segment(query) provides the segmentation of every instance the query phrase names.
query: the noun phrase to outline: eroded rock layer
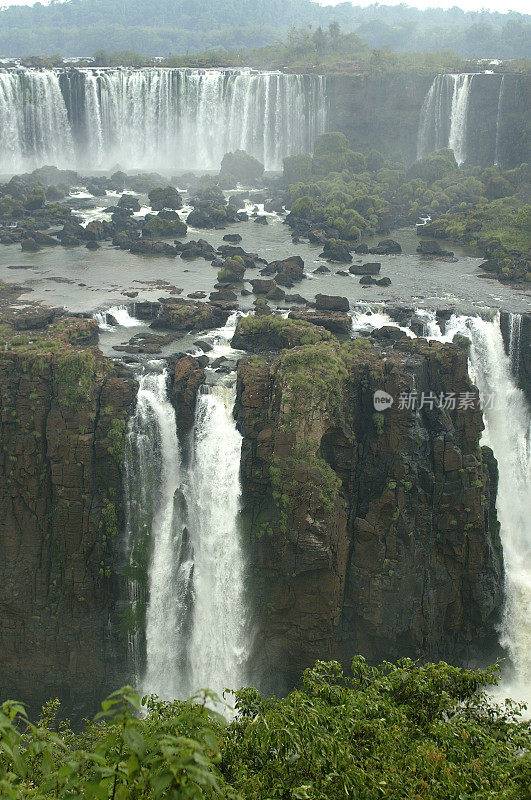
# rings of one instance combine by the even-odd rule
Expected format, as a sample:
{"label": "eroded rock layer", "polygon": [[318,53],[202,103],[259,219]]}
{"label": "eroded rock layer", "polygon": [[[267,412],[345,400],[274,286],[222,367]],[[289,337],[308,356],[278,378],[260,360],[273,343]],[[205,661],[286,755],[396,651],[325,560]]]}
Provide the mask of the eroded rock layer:
{"label": "eroded rock layer", "polygon": [[59,313],[43,314],[38,308],[15,315],[4,312],[0,324],[0,424],[2,448],[0,459],[0,699],[21,698],[34,713],[51,696],[61,699],[64,712],[76,721],[94,711],[102,697],[125,681],[126,641],[119,633],[120,535],[123,529],[122,484],[123,444],[128,409],[134,399],[134,382],[96,348],[97,326],[94,320],[69,318]]}
{"label": "eroded rock layer", "polygon": [[[357,652],[376,662],[407,656],[467,663],[492,656],[496,649],[495,624],[501,601],[503,565],[495,507],[497,471],[491,451],[478,445],[483,423],[476,390],[468,378],[466,352],[460,346],[401,339],[382,352],[365,339],[342,344],[328,341],[283,351],[280,357],[245,359],[239,362],[237,416],[243,440],[242,465],[245,528],[251,542],[251,580],[256,592],[257,633],[253,661],[256,678],[270,690],[283,691],[295,683],[302,669],[317,660],[337,657],[348,661]],[[400,405],[400,394],[414,390],[438,396],[451,392],[471,399],[468,408],[442,409],[431,403],[416,411]],[[372,398],[378,389],[395,399],[391,408],[376,412]]]}

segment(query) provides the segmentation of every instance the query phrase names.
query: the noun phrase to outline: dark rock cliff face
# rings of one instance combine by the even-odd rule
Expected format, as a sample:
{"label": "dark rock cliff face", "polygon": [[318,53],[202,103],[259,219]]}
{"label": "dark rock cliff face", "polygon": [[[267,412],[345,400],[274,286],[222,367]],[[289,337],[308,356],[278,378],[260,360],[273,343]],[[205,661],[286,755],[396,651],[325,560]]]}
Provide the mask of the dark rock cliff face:
{"label": "dark rock cliff face", "polygon": [[[332,75],[327,77],[327,96],[329,112],[328,129],[344,132],[355,149],[366,150],[375,149],[387,154],[398,154],[408,161],[415,161],[420,113],[424,99],[435,76],[413,72],[407,73],[391,73],[364,75]],[[529,143],[527,113],[531,83],[527,75],[505,73],[500,96],[500,77],[480,74],[474,76],[467,118],[467,160],[470,165],[492,165],[497,158],[504,168],[510,168],[529,160]]]}
{"label": "dark rock cliff face", "polygon": [[378,150],[387,154],[399,154],[408,161],[414,161],[416,157],[417,139],[420,112],[425,95],[429,89],[434,76],[415,74],[388,74],[380,75],[376,74],[360,76],[335,75],[327,77],[327,95],[329,111],[328,129],[344,132],[356,150]]}
{"label": "dark rock cliff face", "polygon": [[[127,410],[135,397],[132,379],[91,345],[97,338],[96,322],[52,315],[50,320],[4,318],[1,325],[2,347],[0,354],[0,424],[2,449],[0,455],[0,698],[20,697],[35,714],[46,699],[57,696],[63,704],[62,712],[76,721],[94,712],[105,693],[124,683],[126,676],[126,646],[119,634],[119,532],[123,526],[121,467]],[[13,330],[13,326],[25,328],[24,335]]]}
{"label": "dark rock cliff face", "polygon": [[[502,598],[502,558],[495,507],[497,473],[491,451],[478,446],[482,423],[475,390],[468,378],[465,352],[458,346],[398,341],[385,355],[362,339],[344,345],[328,342],[283,352],[280,358],[268,360],[254,356],[239,363],[237,417],[243,437],[242,472],[245,529],[250,537],[251,567],[250,581],[256,594],[257,630],[253,660],[256,679],[269,690],[283,691],[296,682],[302,669],[317,659],[337,657],[347,661],[358,652],[374,662],[406,656],[449,660],[457,663],[482,661],[497,652],[495,625]],[[446,411],[435,407],[414,411],[399,407],[398,396],[414,386],[420,392],[468,392],[476,404],[473,409]],[[395,399],[391,408],[376,413],[372,400],[375,390],[385,390]]]}

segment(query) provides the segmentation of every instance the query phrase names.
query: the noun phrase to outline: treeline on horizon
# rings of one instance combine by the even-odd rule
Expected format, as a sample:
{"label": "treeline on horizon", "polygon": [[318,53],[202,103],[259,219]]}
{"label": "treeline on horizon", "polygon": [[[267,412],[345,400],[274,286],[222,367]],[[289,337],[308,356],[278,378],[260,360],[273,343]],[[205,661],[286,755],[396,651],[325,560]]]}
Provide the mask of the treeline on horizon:
{"label": "treeline on horizon", "polygon": [[104,47],[109,52],[134,50],[143,56],[176,56],[216,49],[229,50],[260,48],[272,43],[294,26],[307,26],[309,35],[334,23],[340,24],[345,32],[355,34],[367,48],[386,48],[399,52],[449,50],[464,58],[526,58],[531,55],[530,16],[513,12],[465,12],[459,8],[419,10],[402,4],[398,6],[374,5],[362,8],[346,2],[333,7],[322,7],[312,0],[268,0],[260,4],[251,0],[153,0],[148,4],[140,0],[72,0],[68,2],[54,2],[46,6],[38,3],[32,7],[11,7],[0,9],[0,55],[20,57],[30,53],[43,55],[86,56]]}

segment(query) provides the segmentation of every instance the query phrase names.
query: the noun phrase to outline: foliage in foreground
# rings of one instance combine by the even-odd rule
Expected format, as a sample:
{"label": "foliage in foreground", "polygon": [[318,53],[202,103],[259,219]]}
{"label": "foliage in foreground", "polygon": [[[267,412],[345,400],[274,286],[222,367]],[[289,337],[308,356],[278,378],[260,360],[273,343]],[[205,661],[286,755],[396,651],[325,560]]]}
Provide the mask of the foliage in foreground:
{"label": "foliage in foreground", "polygon": [[320,662],[304,673],[302,686],[284,698],[263,699],[254,688],[236,692],[236,717],[228,724],[202,702],[161,702],[154,698],[144,698],[145,716],[139,716],[140,698],[126,687],[104,701],[100,714],[79,734],[55,723],[56,703],[48,703],[37,726],[29,723],[22,704],[6,701],[0,710],[0,796],[9,800],[65,798],[112,798],[116,800],[157,798],[285,798],[307,800],[402,798],[410,800],[522,800],[531,796],[530,724],[519,720],[519,707],[512,703],[497,708],[488,704],[483,689],[497,682],[498,668],[492,667],[484,671],[461,670],[443,663],[420,666],[409,660],[372,668],[359,656],[352,664],[352,676],[346,676],[337,662]]}

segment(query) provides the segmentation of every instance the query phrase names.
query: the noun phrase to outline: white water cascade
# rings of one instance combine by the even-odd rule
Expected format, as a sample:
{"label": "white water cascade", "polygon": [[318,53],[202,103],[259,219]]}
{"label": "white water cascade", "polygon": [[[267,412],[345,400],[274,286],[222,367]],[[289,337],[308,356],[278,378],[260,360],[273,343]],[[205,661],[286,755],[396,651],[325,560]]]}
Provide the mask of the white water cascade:
{"label": "white water cascade", "polygon": [[421,158],[433,151],[448,147],[453,150],[457,163],[461,165],[467,158],[467,120],[470,92],[473,80],[473,74],[463,73],[461,74],[441,74],[436,76],[425,99],[421,110],[417,146],[417,158]]}
{"label": "white water cascade", "polygon": [[46,164],[52,164],[62,168],[72,166],[74,159],[74,141],[66,107],[61,90],[58,73],[51,70],[18,71],[0,71],[0,173],[9,173],[37,167]]}
{"label": "white water cascade", "polygon": [[218,169],[225,152],[242,149],[259,159],[269,169],[282,169],[282,159],[288,155],[311,151],[316,137],[325,130],[327,113],[324,77],[316,75],[300,75],[247,70],[141,69],[95,69],[41,70],[19,68],[0,71],[0,174],[32,168],[46,163],[69,168],[111,169],[117,162],[128,168],[169,170],[188,169]]}
{"label": "white water cascade", "polygon": [[94,313],[94,318],[98,323],[98,327],[102,330],[113,330],[116,324],[121,327],[137,327],[143,325],[142,321],[130,315],[128,308],[124,305],[110,307],[105,311],[99,311]]}
{"label": "white water cascade", "polygon": [[[248,611],[245,599],[245,565],[239,523],[241,438],[232,415],[236,389],[229,375],[222,384],[204,387],[197,400],[190,465],[183,464],[174,409],[167,396],[167,373],[147,372],[140,378],[136,410],[131,422],[125,474],[127,521],[126,547],[129,553],[131,615],[145,629],[130,636],[131,669],[140,679],[143,690],[165,699],[185,698],[207,687],[221,695],[226,688],[237,689],[245,683],[248,652]],[[143,606],[145,610],[145,624],[140,611]]]}
{"label": "white water cascade", "polygon": [[458,331],[471,339],[470,362],[471,376],[478,387],[484,410],[485,429],[482,442],[492,448],[499,466],[499,479],[497,507],[501,530],[506,579],[506,602],[500,642],[507,648],[511,660],[512,674],[504,677],[502,688],[506,695],[531,703],[531,432],[531,424],[524,394],[516,385],[511,369],[511,359],[505,352],[498,315],[494,320],[485,320],[480,317],[452,318],[448,323],[446,335],[451,339]]}
{"label": "white water cascade", "polygon": [[194,578],[192,628],[190,645],[191,691],[208,686],[221,695],[225,688],[238,688],[245,683],[245,666],[248,655],[246,626],[247,616],[244,593],[244,561],[239,526],[240,482],[239,478],[241,439],[232,416],[236,388],[218,385],[206,388],[198,397],[194,433],[194,452],[189,478],[189,521],[191,541],[194,555]]}
{"label": "white water cascade", "polygon": [[451,109],[450,128],[448,142],[448,147],[453,150],[456,161],[460,165],[465,161],[467,154],[467,119],[470,89],[472,76],[468,74],[453,76],[455,78]]}
{"label": "white water cascade", "polygon": [[128,488],[129,506],[133,503],[133,515],[128,513],[132,554],[134,558],[136,549],[150,552],[147,574],[145,624],[145,670],[142,688],[167,700],[183,695],[186,671],[186,637],[187,603],[192,567],[188,554],[184,523],[184,511],[181,492],[182,470],[180,450],[177,433],[175,412],[167,396],[167,374],[165,370],[161,372],[147,373],[140,378],[136,410],[132,423],[130,438],[131,456],[126,475],[129,482],[135,482]]}

